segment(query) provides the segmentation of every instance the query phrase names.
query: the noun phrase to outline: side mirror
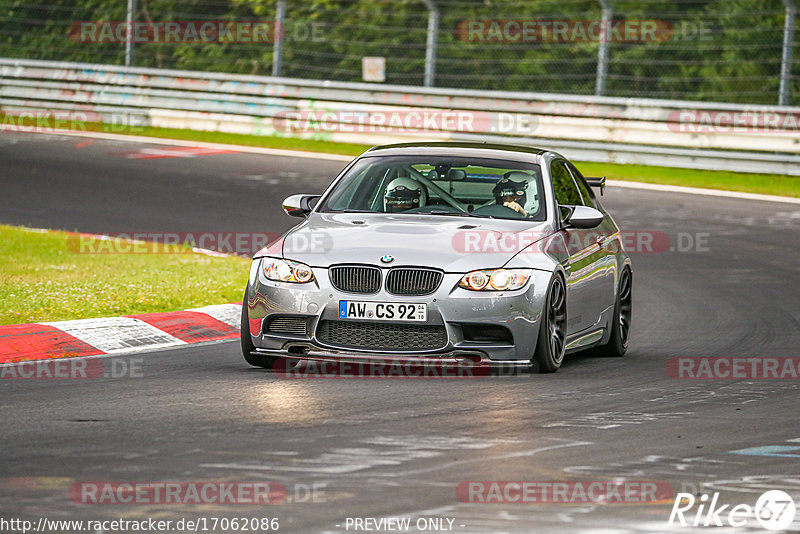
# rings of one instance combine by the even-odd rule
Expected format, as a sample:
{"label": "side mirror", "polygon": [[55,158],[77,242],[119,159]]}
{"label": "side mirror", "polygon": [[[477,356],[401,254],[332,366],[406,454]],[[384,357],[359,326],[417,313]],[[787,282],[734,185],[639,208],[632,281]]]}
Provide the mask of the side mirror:
{"label": "side mirror", "polygon": [[320,197],[319,195],[307,195],[300,194],[287,197],[282,204],[282,208],[288,215],[296,217],[304,217],[309,214]]}
{"label": "side mirror", "polygon": [[599,211],[597,209],[585,206],[570,206],[571,212],[564,220],[565,224],[575,228],[584,229],[594,228],[601,224],[604,218],[603,214]]}
{"label": "side mirror", "polygon": [[606,177],[587,177],[585,179],[589,186],[599,188],[601,196],[603,195],[606,184]]}

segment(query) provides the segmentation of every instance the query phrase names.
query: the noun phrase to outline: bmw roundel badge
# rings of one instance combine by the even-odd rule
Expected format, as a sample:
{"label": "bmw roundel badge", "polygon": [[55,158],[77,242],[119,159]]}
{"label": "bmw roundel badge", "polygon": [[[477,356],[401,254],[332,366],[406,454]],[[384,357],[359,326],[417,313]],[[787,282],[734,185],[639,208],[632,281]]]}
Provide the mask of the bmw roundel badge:
{"label": "bmw roundel badge", "polygon": [[381,257],[380,261],[383,263],[388,264],[393,262],[395,258],[393,256],[389,255],[384,255],[386,256]]}

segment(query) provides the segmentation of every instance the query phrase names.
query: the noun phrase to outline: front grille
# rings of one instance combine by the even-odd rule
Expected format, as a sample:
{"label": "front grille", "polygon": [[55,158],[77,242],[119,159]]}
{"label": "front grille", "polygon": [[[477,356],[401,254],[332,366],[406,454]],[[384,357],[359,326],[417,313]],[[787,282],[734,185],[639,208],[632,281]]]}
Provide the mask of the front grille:
{"label": "front grille", "polygon": [[371,294],[379,291],[381,284],[381,271],[377,267],[359,266],[336,266],[329,269],[329,274],[332,285],[338,290],[343,292]]}
{"label": "front grille", "polygon": [[436,291],[441,283],[443,278],[443,273],[437,270],[417,268],[394,268],[389,271],[386,282],[387,292],[398,295],[425,295],[430,294]]}
{"label": "front grille", "polygon": [[308,336],[308,317],[300,316],[277,316],[269,319],[265,330],[269,333],[274,333],[295,335],[302,336]]}
{"label": "front grille", "polygon": [[444,326],[355,322],[335,320],[322,320],[317,330],[317,337],[320,341],[334,345],[357,348],[377,350],[431,350],[443,348],[447,343],[447,335]]}

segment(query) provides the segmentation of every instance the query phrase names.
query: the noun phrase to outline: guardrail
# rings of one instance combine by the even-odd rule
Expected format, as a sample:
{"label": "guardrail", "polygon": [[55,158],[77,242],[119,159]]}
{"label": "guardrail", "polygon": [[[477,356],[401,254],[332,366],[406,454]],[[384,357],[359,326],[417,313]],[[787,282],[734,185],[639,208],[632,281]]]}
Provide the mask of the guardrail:
{"label": "guardrail", "polygon": [[576,160],[645,164],[677,167],[800,175],[800,108],[553,94],[498,92],[305,80],[268,77],[0,58],[0,111],[6,115],[6,130],[14,118],[59,113],[78,122],[104,122],[120,129],[145,125],[250,134],[286,136],[368,144],[426,139],[506,142],[553,148]]}

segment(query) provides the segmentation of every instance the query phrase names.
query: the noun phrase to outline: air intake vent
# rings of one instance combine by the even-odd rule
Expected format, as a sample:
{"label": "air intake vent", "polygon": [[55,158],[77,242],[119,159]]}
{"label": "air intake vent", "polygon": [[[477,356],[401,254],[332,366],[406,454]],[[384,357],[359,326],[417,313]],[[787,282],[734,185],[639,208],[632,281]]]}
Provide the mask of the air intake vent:
{"label": "air intake vent", "polygon": [[436,291],[439,287],[443,278],[443,272],[435,270],[416,268],[393,268],[387,276],[386,284],[387,292],[398,295],[427,295]]}
{"label": "air intake vent", "polygon": [[285,334],[309,337],[308,322],[309,318],[302,316],[276,316],[269,319],[265,330],[269,333]]}
{"label": "air intake vent", "polygon": [[322,342],[338,346],[374,350],[433,350],[443,348],[447,343],[447,335],[444,326],[430,325],[414,325],[323,320],[317,330],[317,338]]}
{"label": "air intake vent", "polygon": [[366,266],[345,266],[334,266],[329,269],[329,275],[332,285],[338,290],[343,292],[369,294],[377,293],[380,289],[381,285],[381,272],[379,268]]}

